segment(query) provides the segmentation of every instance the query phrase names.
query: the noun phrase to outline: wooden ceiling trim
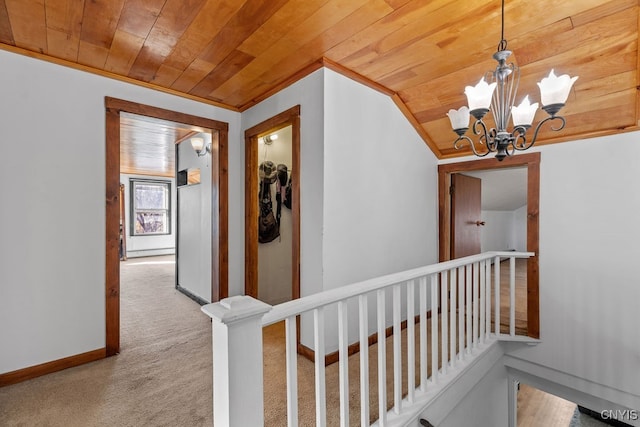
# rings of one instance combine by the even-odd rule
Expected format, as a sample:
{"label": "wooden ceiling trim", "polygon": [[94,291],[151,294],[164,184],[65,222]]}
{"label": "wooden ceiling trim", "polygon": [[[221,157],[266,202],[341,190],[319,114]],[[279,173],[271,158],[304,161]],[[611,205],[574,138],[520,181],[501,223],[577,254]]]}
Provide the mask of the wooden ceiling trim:
{"label": "wooden ceiling trim", "polygon": [[154,90],[214,106],[228,110],[239,112],[238,108],[207,99],[198,97],[168,88],[159,86],[151,83],[143,82],[124,76],[103,70],[81,64],[35,52],[22,48],[0,43],[0,49],[25,56],[82,71],[131,84]]}
{"label": "wooden ceiling trim", "polygon": [[319,60],[302,69],[277,85],[261,94],[247,103],[241,106],[238,111],[242,112],[263,101],[305,77],[323,67],[323,61]]}

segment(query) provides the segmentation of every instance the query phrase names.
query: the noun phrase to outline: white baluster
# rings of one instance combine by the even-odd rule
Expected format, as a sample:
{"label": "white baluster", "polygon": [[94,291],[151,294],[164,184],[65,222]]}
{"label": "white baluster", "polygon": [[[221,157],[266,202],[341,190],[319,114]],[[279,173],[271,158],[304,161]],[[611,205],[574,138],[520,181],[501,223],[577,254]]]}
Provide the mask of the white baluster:
{"label": "white baluster", "polygon": [[368,333],[368,304],[367,295],[359,295],[359,343],[360,347],[359,351],[360,363],[360,386],[361,418],[361,427],[369,427],[369,368],[369,356]]}
{"label": "white baluster", "polygon": [[472,303],[473,301],[472,310],[473,314],[472,317],[472,339],[473,349],[477,348],[478,344],[479,328],[479,306],[478,302],[479,296],[478,297],[479,283],[479,267],[478,263],[474,263],[472,267],[473,280],[472,285]]}
{"label": "white baluster", "polygon": [[340,427],[347,427],[349,423],[349,387],[348,364],[348,327],[347,300],[338,301],[339,355],[339,377],[340,407]]}
{"label": "white baluster", "polygon": [[408,392],[407,399],[409,404],[414,403],[415,387],[415,290],[414,281],[410,280],[407,285],[407,376]]}
{"label": "white baluster", "polygon": [[426,277],[420,277],[419,281],[420,317],[420,332],[419,330],[420,338],[420,389],[425,392],[427,388],[428,369],[427,371],[428,359],[427,361],[428,353],[427,320],[427,282]]}
{"label": "white baluster", "polygon": [[454,367],[456,366],[457,353],[456,349],[457,335],[457,327],[456,323],[457,315],[457,270],[458,269],[454,268],[450,270],[451,285],[450,288],[450,311],[451,315],[450,322],[450,350],[451,366]]}
{"label": "white baluster", "polygon": [[286,366],[287,388],[287,423],[288,427],[298,427],[298,398],[297,375],[297,328],[296,315],[285,319],[286,343]]}
{"label": "white baluster", "polygon": [[443,375],[447,373],[448,357],[448,271],[442,271],[440,278],[441,288],[440,286],[441,302],[441,316],[440,314],[441,322],[441,351],[442,371]]}
{"label": "white baluster", "polygon": [[[260,426],[264,425],[263,400],[263,380],[262,315],[271,310],[271,306],[248,296],[234,296],[215,303],[202,306],[201,310],[212,319],[213,355],[213,399],[214,425],[233,427]],[[247,411],[247,407],[251,407],[251,411]]]}
{"label": "white baluster", "polygon": [[458,335],[459,343],[459,347],[458,352],[460,360],[464,360],[466,355],[465,348],[465,339],[466,335],[465,326],[465,309],[466,305],[465,300],[465,267],[463,266],[458,268],[458,312],[459,320],[458,325],[459,331]]}
{"label": "white baluster", "polygon": [[496,256],[494,260],[494,270],[495,292],[495,329],[496,337],[499,337],[500,333],[501,333],[500,328],[500,257]]}
{"label": "white baluster", "polygon": [[[377,290],[377,326],[378,348],[378,395],[379,403],[378,407],[379,417],[378,423],[382,427],[386,426],[387,413],[386,408],[387,397],[386,380],[386,335],[385,312],[385,290]],[[324,427],[324,424],[319,425]]]}
{"label": "white baluster", "polygon": [[465,278],[466,296],[465,300],[466,304],[466,347],[465,349],[467,353],[470,353],[472,349],[472,337],[473,333],[472,326],[472,319],[473,315],[472,310],[473,305],[472,288],[473,283],[472,274],[472,265],[466,265],[466,274]]}
{"label": "white baluster", "polygon": [[401,309],[401,288],[399,284],[393,285],[393,351],[394,373],[394,413],[399,414],[402,407],[402,360],[401,337],[402,332],[401,327],[402,316]]}
{"label": "white baluster", "polygon": [[480,282],[479,301],[480,317],[479,326],[479,343],[484,345],[485,339],[485,322],[486,314],[485,310],[486,306],[485,302],[485,298],[486,289],[485,291],[486,264],[484,260],[482,260],[479,265],[479,274]]}
{"label": "white baluster", "polygon": [[326,393],[325,370],[325,335],[324,306],[314,310],[314,321],[315,325],[314,332],[315,360],[315,386],[316,408],[316,426],[326,426]]}
{"label": "white baluster", "polygon": [[432,383],[438,383],[438,367],[439,359],[438,354],[439,352],[438,341],[438,278],[437,273],[431,275],[431,333],[432,375]]}
{"label": "white baluster", "polygon": [[485,263],[485,271],[486,279],[485,277],[486,289],[486,294],[485,301],[486,309],[485,307],[486,315],[486,320],[485,331],[488,337],[491,332],[491,302],[492,304],[491,295],[491,263],[489,259]]}

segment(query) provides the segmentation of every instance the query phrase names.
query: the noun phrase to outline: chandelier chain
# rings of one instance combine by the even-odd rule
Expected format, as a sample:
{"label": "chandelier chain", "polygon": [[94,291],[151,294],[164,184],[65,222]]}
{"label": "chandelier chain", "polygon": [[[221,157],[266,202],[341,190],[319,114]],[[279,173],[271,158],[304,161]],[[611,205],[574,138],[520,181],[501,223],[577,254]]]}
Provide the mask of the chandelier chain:
{"label": "chandelier chain", "polygon": [[504,36],[504,12],[505,0],[502,0],[501,21],[501,39],[498,46],[497,50],[499,51],[503,51],[507,49],[507,41]]}

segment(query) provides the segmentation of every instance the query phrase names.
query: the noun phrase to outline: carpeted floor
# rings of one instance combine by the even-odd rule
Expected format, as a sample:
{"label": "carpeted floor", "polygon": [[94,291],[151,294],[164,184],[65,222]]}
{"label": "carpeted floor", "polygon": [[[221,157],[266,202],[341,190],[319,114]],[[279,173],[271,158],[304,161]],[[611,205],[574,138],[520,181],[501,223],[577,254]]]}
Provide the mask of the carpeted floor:
{"label": "carpeted floor", "polygon": [[0,425],[7,426],[190,426],[212,425],[212,399],[211,338],[210,319],[200,312],[199,305],[174,289],[173,274],[173,257],[131,259],[121,264],[121,355],[66,370],[0,389]]}

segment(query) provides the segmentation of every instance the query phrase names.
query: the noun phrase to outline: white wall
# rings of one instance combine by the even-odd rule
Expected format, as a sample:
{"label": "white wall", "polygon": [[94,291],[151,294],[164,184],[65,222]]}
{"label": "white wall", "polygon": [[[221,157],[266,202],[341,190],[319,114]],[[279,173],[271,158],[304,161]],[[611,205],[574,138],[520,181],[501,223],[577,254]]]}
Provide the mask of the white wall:
{"label": "white wall", "polygon": [[[177,147],[177,170],[200,169],[200,183],[193,185],[184,185],[177,189],[178,232],[177,255],[177,284],[183,290],[203,301],[210,302],[212,295],[211,289],[212,271],[218,270],[217,266],[212,269],[212,264],[218,261],[212,257],[212,241],[211,237],[212,223],[212,155],[198,156],[189,140],[184,140]],[[205,138],[206,143],[210,143],[210,135],[199,134]]]}
{"label": "white wall", "polygon": [[580,390],[591,395],[632,408],[640,408],[640,342],[637,338],[637,303],[640,299],[640,287],[635,266],[640,255],[640,223],[637,218],[640,207],[640,192],[635,190],[640,152],[639,131],[617,135],[543,146],[530,150],[541,152],[539,265],[540,277],[540,324],[542,341],[539,345],[511,352],[512,359],[520,362],[518,368],[542,378],[546,377],[563,386]]}
{"label": "white wall", "polygon": [[494,251],[502,251],[509,250],[526,251],[526,225],[527,205],[512,211],[482,210],[481,217],[485,224],[482,228],[481,233],[481,252]]}
{"label": "white wall", "polygon": [[637,264],[640,253],[638,242],[640,235],[640,193],[636,187],[638,167],[640,156],[639,132],[542,147],[540,203],[540,315],[542,344],[516,352],[516,356],[552,370],[589,381],[583,391],[590,393],[602,392],[634,394],[636,408],[640,408],[640,344],[637,328],[640,291]]}
{"label": "white wall", "polygon": [[2,203],[0,210],[0,332],[0,374],[105,347],[105,116],[104,97],[108,96],[205,117],[229,123],[229,227],[230,293],[239,293],[243,278],[243,254],[242,176],[239,172],[244,156],[240,142],[240,115],[234,112],[4,51],[0,51],[0,117],[4,118],[0,131],[0,196]]}
{"label": "white wall", "polygon": [[[171,254],[175,254],[176,210],[176,192],[175,179],[172,178],[143,175],[120,174],[120,183],[124,184],[125,222],[126,247],[127,257],[132,257],[149,256]],[[170,182],[171,188],[171,218],[170,233],[163,235],[131,236],[131,189],[130,180],[135,179],[162,181]]]}
{"label": "white wall", "polygon": [[[437,262],[438,241],[437,216],[437,181],[436,158],[389,97],[330,70],[325,70],[324,190],[323,263],[323,289],[330,289],[371,278]],[[350,310],[350,342],[357,339],[357,310]],[[327,336],[327,351],[337,350],[337,333]],[[335,332],[336,317],[329,310],[327,330]],[[369,325],[374,327],[376,321],[371,317]]]}
{"label": "white wall", "polygon": [[513,211],[514,219],[514,238],[513,242],[514,244],[513,249],[520,252],[524,252],[527,251],[527,221],[528,217],[527,208],[527,204]]}

